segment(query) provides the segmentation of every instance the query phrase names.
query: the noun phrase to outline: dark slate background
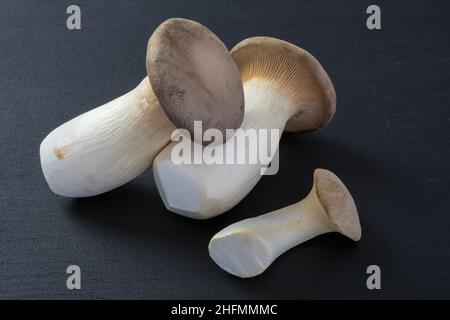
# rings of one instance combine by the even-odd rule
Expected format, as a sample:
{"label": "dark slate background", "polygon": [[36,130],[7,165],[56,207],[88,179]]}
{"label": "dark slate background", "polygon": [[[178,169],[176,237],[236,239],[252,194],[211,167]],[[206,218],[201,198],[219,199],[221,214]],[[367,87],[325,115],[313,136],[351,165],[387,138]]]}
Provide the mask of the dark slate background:
{"label": "dark slate background", "polygon": [[[231,298],[289,298],[450,298],[449,139],[450,2],[446,1],[199,1],[30,1],[1,1],[0,13],[0,298]],[[290,41],[310,51],[324,66],[334,83],[338,99],[337,114],[329,126],[315,133],[285,135],[280,146],[280,174],[263,178],[250,195],[228,213],[209,221],[194,221],[169,213],[161,202],[150,170],[125,186],[101,196],[75,200],[57,196],[49,190],[40,169],[39,146],[45,135],[58,125],[133,88],[146,75],[144,58],[148,38],[159,23],[170,17],[183,17],[197,20],[212,29],[229,48],[248,36],[267,35]],[[358,245],[337,234],[328,234],[312,240],[286,253],[261,276],[244,281],[229,275],[216,266],[208,256],[207,245],[211,236],[230,223],[273,210],[300,200],[310,190],[312,173],[315,167],[327,168],[337,173],[350,189],[358,205],[364,236]],[[382,8],[382,31],[369,31],[366,27],[366,7],[374,2]],[[66,7],[74,2],[82,8],[82,31],[66,30]],[[71,263],[82,268],[82,291],[67,291],[65,269]],[[366,267],[376,263],[382,268],[382,291],[369,291],[366,287]]]}

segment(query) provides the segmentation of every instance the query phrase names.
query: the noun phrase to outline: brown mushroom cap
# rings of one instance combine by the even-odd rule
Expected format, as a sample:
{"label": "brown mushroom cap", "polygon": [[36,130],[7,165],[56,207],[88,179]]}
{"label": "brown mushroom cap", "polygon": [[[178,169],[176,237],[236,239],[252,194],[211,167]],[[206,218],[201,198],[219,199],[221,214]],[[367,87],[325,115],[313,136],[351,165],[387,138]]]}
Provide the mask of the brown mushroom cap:
{"label": "brown mushroom cap", "polygon": [[174,18],[165,21],[156,29],[149,40],[146,60],[147,70],[152,87],[162,107],[167,115],[177,127],[189,130],[192,136],[194,127],[194,121],[201,120],[203,131],[212,128],[219,129],[225,137],[225,129],[236,129],[240,127],[244,114],[244,99],[242,83],[239,72],[228,50],[219,38],[202,24],[186,19]]}
{"label": "brown mushroom cap", "polygon": [[339,232],[357,242],[361,237],[361,228],[357,209],[354,201],[349,191],[340,179],[333,172],[323,169],[316,169],[314,172],[314,189],[319,200],[333,224],[337,227]]}
{"label": "brown mushroom cap", "polygon": [[231,50],[231,54],[239,69],[243,83],[255,79],[264,79],[270,81],[270,88],[278,91],[281,96],[289,100],[297,108],[297,112],[290,118],[284,130],[294,132],[303,132],[317,129],[328,123],[332,118],[336,109],[336,94],[332,83],[326,72],[318,61],[308,52],[290,43],[278,39],[267,37],[254,37],[243,40]]}

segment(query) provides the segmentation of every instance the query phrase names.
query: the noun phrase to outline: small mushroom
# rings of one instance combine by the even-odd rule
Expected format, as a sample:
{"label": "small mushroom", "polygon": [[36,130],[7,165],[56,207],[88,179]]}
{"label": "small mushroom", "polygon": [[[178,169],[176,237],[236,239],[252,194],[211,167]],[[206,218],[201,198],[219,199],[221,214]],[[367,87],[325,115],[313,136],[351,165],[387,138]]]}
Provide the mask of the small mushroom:
{"label": "small mushroom", "polygon": [[[219,127],[230,125],[239,126],[243,116],[242,82],[236,67],[223,43],[207,28],[193,21],[182,19],[170,19],[163,23],[150,38],[147,56],[148,76],[134,90],[106,104],[85,113],[63,124],[51,132],[42,142],[40,148],[40,156],[43,173],[51,190],[57,194],[69,197],[86,197],[103,193],[125,184],[149,167],[160,150],[169,143],[171,134],[175,128],[169,117],[179,125],[189,125],[193,119],[212,120],[207,117],[216,117],[211,123]],[[213,62],[220,68],[220,72],[208,72]],[[160,101],[168,112],[168,118],[159,103]],[[214,110],[214,114],[209,114],[204,110]],[[153,91],[150,81],[154,84],[157,90]],[[234,106],[232,113],[227,107]],[[179,54],[169,50],[180,50]],[[161,57],[164,52],[168,57]]]}
{"label": "small mushroom", "polygon": [[341,180],[330,171],[322,169],[316,169],[314,173],[312,190],[306,198],[297,203],[275,211],[253,218],[248,219],[232,224],[213,236],[209,244],[209,252],[212,259],[224,270],[236,276],[244,278],[252,277],[261,274],[278,257],[289,249],[321,234],[331,232],[338,232],[355,241],[359,241],[361,236],[361,228],[358,213],[353,198]]}
{"label": "small mushroom", "polygon": [[[336,97],[333,85],[327,74],[318,61],[306,51],[285,41],[266,37],[256,37],[244,40],[231,50],[231,54],[239,69],[244,87],[245,111],[242,129],[277,129],[281,132],[286,131],[306,132],[320,128],[329,122],[335,113]],[[173,142],[163,150],[155,159],[153,171],[160,194],[168,210],[194,219],[207,219],[218,215],[230,209],[242,200],[252,189],[261,177],[262,163],[251,164],[177,164],[172,161],[171,154],[177,143]],[[225,143],[238,145],[236,135]],[[245,150],[239,149],[237,153],[248,151],[248,140]],[[277,147],[279,140],[269,142]]]}

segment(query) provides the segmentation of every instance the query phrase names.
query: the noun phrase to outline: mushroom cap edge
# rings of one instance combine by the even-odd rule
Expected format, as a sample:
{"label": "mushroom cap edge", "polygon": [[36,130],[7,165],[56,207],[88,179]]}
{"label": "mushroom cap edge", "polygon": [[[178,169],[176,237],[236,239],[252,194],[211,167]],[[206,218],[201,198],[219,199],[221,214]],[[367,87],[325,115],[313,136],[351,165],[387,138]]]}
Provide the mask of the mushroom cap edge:
{"label": "mushroom cap edge", "polygon": [[[231,51],[231,54],[242,73],[242,64],[249,61],[239,59],[239,55],[246,50],[251,49],[264,50],[282,54],[287,57],[289,62],[285,64],[286,70],[291,77],[292,63],[299,65],[306,65],[310,71],[319,90],[321,103],[317,106],[321,108],[319,119],[310,120],[306,118],[304,112],[301,111],[290,118],[287,123],[285,129],[286,132],[306,132],[313,131],[322,127],[329,123],[332,119],[336,110],[336,95],[334,87],[327,73],[317,59],[307,51],[291,43],[276,38],[259,36],[245,39],[237,44]],[[297,92],[300,84],[290,78],[287,83],[281,84],[281,86],[288,87],[292,87],[290,92]],[[277,57],[275,63],[283,62],[284,59]],[[267,72],[267,65],[262,69]],[[275,68],[273,72],[278,71],[280,68]],[[263,75],[267,78],[267,74]]]}
{"label": "mushroom cap edge", "polygon": [[347,188],[341,180],[331,171],[324,169],[316,169],[314,172],[314,189],[318,199],[330,219],[337,228],[339,232],[355,241],[359,241],[361,237],[361,227],[358,212],[352,196]]}

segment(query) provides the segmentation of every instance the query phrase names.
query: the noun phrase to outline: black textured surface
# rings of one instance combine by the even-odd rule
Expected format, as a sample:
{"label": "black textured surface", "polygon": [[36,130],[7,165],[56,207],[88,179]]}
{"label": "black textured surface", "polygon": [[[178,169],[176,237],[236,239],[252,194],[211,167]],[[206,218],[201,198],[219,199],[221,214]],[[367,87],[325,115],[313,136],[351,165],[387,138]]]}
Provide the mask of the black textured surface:
{"label": "black textured surface", "polygon": [[[65,26],[66,8],[72,1],[18,1],[1,1],[0,11],[0,298],[401,298],[450,298],[449,140],[450,132],[450,47],[449,42],[450,6],[448,1],[375,1],[382,8],[382,31],[368,31],[365,25],[365,10],[372,1],[147,1],[76,1],[82,10],[82,31],[68,31]],[[116,190],[94,198],[74,200],[56,196],[49,190],[40,169],[39,144],[46,134],[58,125],[133,88],[145,75],[145,52],[148,38],[159,23],[170,17],[183,17],[197,20],[210,28],[230,47],[248,36],[268,35],[292,42],[310,51],[324,66],[334,83],[338,99],[336,116],[327,128],[307,135],[285,135],[281,144],[280,172],[276,176],[264,177],[248,197],[228,213],[209,221],[193,221],[167,212],[158,195],[150,170],[134,181]],[[212,235],[230,223],[291,204],[304,197],[311,186],[312,172],[317,166],[332,170],[347,184],[358,206],[363,228],[363,238],[358,245],[337,234],[324,235],[287,252],[260,277],[246,280],[237,279],[220,270],[208,256],[207,243]],[[369,291],[366,287],[366,266],[377,263],[382,268],[382,291]],[[82,268],[82,291],[67,291],[65,269],[71,263]]]}

